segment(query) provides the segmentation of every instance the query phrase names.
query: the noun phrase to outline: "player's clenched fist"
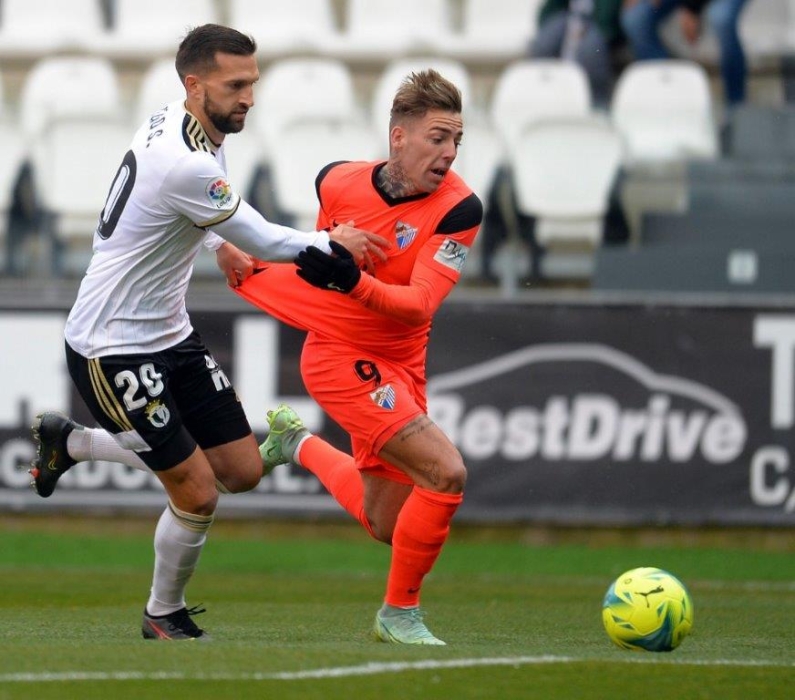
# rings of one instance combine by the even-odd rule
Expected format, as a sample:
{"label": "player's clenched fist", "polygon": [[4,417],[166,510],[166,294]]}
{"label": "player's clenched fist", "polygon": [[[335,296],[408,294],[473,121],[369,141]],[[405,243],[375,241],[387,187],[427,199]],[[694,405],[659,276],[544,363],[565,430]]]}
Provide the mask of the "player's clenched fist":
{"label": "player's clenched fist", "polygon": [[346,248],[335,241],[329,242],[333,253],[331,256],[314,246],[309,246],[305,251],[301,251],[295,260],[298,276],[314,286],[347,294],[357,285],[361,277],[361,272],[355,263],[352,255]]}

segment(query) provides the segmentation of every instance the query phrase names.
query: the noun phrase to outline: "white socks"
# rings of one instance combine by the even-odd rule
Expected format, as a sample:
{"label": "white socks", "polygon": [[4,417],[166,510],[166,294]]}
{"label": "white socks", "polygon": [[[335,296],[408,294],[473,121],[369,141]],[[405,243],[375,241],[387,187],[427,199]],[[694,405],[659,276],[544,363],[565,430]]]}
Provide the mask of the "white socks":
{"label": "white socks", "polygon": [[[167,615],[185,607],[185,589],[197,565],[209,529],[213,521],[214,515],[205,516],[193,514],[178,510],[170,501],[157,523],[154,540],[155,560],[153,580],[149,599],[146,606],[147,613],[153,616]],[[77,461],[101,460],[120,463],[142,471],[151,471],[134,451],[121,447],[109,432],[103,429],[82,428],[73,430],[67,437],[67,449],[70,456]],[[219,483],[219,490],[227,492]]]}
{"label": "white socks", "polygon": [[71,458],[78,461],[102,460],[112,462],[118,462],[142,471],[151,471],[134,451],[121,447],[109,432],[103,429],[84,428],[74,430],[67,436],[67,450]]}
{"label": "white socks", "polygon": [[293,453],[292,461],[299,466],[304,466],[300,460],[300,454],[301,448],[306,441],[314,435],[307,432],[299,441]]}
{"label": "white socks", "polygon": [[146,608],[149,615],[156,616],[167,615],[185,607],[185,589],[197,565],[206,537],[214,516],[205,516],[192,514],[180,511],[170,501],[157,524],[154,541],[155,555],[155,563],[153,579],[150,595]]}

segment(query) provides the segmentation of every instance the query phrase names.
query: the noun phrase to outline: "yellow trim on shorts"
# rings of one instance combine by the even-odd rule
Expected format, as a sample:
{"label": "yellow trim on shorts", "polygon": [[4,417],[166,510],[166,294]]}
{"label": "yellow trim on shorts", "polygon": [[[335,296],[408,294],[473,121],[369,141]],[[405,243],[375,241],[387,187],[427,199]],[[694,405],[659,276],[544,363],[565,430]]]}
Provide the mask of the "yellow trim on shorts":
{"label": "yellow trim on shorts", "polygon": [[109,383],[102,370],[99,357],[88,360],[89,374],[93,392],[101,408],[106,415],[119,426],[122,431],[129,432],[134,431],[134,428],[121,405],[116,398],[111,388]]}

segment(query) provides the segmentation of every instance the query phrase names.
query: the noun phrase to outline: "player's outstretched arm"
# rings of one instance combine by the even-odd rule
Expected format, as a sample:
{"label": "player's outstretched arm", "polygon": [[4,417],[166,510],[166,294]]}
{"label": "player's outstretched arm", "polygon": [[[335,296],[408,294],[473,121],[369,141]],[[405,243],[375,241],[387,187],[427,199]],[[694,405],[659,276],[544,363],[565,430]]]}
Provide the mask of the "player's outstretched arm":
{"label": "player's outstretched arm", "polygon": [[[310,284],[319,288],[347,294],[367,308],[411,326],[417,326],[428,322],[457,282],[458,275],[445,274],[427,261],[419,260],[415,266],[410,283],[406,285],[387,284],[360,270],[356,265],[350,252],[336,242],[331,241],[332,255],[328,254],[313,246],[300,253],[295,260],[298,275]],[[434,242],[429,248],[429,254],[437,249]]]}

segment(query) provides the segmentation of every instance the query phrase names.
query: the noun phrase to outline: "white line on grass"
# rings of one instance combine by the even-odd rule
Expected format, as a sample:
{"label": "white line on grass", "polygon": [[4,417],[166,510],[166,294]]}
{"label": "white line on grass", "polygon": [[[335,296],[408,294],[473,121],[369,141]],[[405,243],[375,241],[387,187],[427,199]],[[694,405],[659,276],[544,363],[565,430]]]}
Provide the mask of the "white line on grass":
{"label": "white line on grass", "polygon": [[183,680],[232,681],[301,680],[335,678],[415,671],[478,667],[483,666],[512,666],[583,663],[592,662],[640,664],[658,663],[673,665],[715,667],[770,667],[795,668],[795,662],[780,662],[764,660],[736,660],[728,659],[708,660],[678,659],[670,657],[642,657],[636,656],[601,658],[577,658],[564,656],[542,655],[492,658],[478,658],[405,662],[370,663],[361,665],[324,668],[290,672],[256,673],[228,673],[188,674],[180,672],[146,672],[126,671],[104,672],[65,672],[0,674],[0,683],[31,683],[77,681],[133,681]]}

